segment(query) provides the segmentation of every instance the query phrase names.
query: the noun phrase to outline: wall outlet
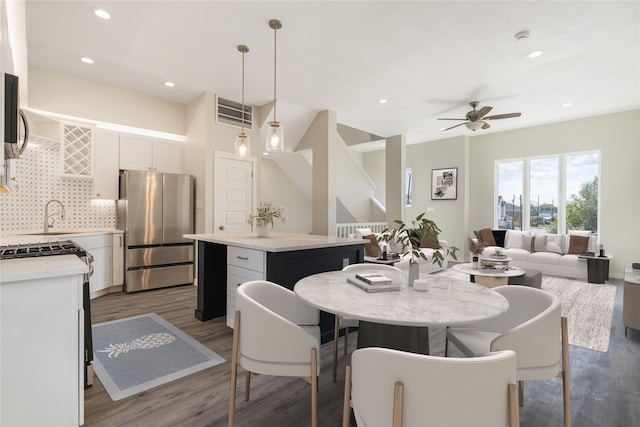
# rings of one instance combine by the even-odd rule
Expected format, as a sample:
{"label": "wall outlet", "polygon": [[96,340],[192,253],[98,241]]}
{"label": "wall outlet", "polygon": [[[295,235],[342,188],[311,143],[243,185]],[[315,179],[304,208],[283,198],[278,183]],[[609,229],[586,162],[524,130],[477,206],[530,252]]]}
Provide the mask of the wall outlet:
{"label": "wall outlet", "polygon": [[435,212],[435,208],[433,207],[427,207],[427,211],[430,212]]}

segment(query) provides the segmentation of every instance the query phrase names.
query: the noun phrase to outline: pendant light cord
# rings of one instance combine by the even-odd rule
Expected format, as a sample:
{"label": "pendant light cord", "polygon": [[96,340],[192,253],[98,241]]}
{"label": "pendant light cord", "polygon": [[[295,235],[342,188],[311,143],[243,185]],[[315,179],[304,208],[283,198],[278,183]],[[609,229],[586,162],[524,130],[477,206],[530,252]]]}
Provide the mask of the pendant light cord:
{"label": "pendant light cord", "polygon": [[245,111],[245,104],[244,102],[245,96],[245,51],[244,49],[242,52],[242,106],[241,127],[241,131],[244,136]]}
{"label": "pendant light cord", "polygon": [[276,116],[276,93],[277,77],[276,79],[277,73],[276,74],[277,68],[276,69],[277,58],[277,27],[275,27],[274,30],[274,107],[273,105],[274,113],[274,122],[276,122],[277,121]]}

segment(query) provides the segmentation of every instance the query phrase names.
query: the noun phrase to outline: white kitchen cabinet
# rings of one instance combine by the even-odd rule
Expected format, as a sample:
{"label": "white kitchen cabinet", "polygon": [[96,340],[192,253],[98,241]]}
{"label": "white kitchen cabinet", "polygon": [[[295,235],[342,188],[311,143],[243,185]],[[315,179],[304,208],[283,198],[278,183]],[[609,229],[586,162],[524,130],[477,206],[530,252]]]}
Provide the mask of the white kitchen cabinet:
{"label": "white kitchen cabinet", "polygon": [[105,294],[107,289],[113,285],[113,233],[106,233],[86,236],[69,236],[68,239],[73,241],[81,246],[93,256],[93,273],[90,279],[90,292],[92,298]]}
{"label": "white kitchen cabinet", "polygon": [[127,170],[144,170],[173,173],[182,173],[182,146],[180,142],[160,139],[147,136],[121,133],[120,136],[120,169]]}
{"label": "white kitchen cabinet", "polygon": [[266,255],[264,251],[230,246],[227,249],[227,299],[226,308],[227,318],[226,322],[229,327],[234,328],[234,321],[236,302],[236,295],[238,286],[245,282],[255,280],[264,280],[266,277]]}
{"label": "white kitchen cabinet", "polygon": [[115,131],[103,129],[95,129],[94,134],[94,154],[95,152],[94,171],[93,198],[108,199],[114,200],[118,198],[119,192],[119,133]]}
{"label": "white kitchen cabinet", "polygon": [[74,255],[64,255],[0,261],[0,294],[0,347],[2,351],[2,362],[0,366],[0,426],[76,426],[84,424],[84,340],[83,275],[87,266]]}
{"label": "white kitchen cabinet", "polygon": [[60,139],[61,143],[60,162],[61,175],[65,177],[84,178],[92,178],[94,173],[93,168],[93,158],[94,154],[93,143],[93,137],[94,127],[66,122],[60,122]]}
{"label": "white kitchen cabinet", "polygon": [[113,286],[123,286],[124,280],[124,233],[114,233],[113,236],[112,259],[113,263]]}

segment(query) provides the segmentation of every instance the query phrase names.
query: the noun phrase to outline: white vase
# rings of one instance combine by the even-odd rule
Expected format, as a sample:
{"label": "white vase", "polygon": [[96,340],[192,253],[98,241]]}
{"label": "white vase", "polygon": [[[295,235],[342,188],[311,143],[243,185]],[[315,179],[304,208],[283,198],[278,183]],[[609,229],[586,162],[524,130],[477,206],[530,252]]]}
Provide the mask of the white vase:
{"label": "white vase", "polygon": [[409,286],[413,286],[414,279],[415,280],[419,278],[419,267],[418,263],[416,263],[410,262],[409,266],[408,283]]}
{"label": "white vase", "polygon": [[271,228],[271,224],[269,223],[265,223],[267,224],[259,225],[261,224],[256,224],[256,232],[258,237],[269,237],[270,232]]}

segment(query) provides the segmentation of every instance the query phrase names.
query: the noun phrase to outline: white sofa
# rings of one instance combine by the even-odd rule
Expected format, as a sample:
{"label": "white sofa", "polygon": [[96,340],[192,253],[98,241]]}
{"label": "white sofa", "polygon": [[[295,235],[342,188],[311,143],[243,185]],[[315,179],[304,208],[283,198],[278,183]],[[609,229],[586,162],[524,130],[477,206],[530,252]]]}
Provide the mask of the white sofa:
{"label": "white sofa", "polygon": [[[572,254],[568,253],[572,243],[571,236],[588,237],[587,251],[595,252],[596,246],[596,237],[589,231],[571,231],[567,234],[562,235],[541,233],[533,234],[527,231],[507,230],[503,247],[489,246],[484,249],[483,256],[495,254],[497,249],[512,259],[510,265],[526,269],[535,269],[547,274],[574,277],[582,279],[587,279],[587,260],[579,258],[579,254]],[[535,237],[538,242],[531,248],[531,237]]]}
{"label": "white sofa", "polygon": [[[420,248],[421,252],[425,255],[427,259],[419,259],[418,262],[420,273],[430,273],[446,269],[448,268],[448,257],[447,252],[448,246],[448,241],[444,240],[438,239],[439,245],[442,247],[438,249],[426,248]],[[390,242],[387,244],[382,242],[378,242],[378,246],[381,252],[386,244],[388,252],[404,253],[405,251],[398,242]],[[349,236],[355,238],[365,238],[372,235],[378,238],[382,233],[373,233],[369,228],[356,229],[356,233]],[[411,256],[411,253],[406,253],[393,265],[403,270],[408,270]],[[433,262],[433,254],[435,250],[442,254],[444,259],[442,265]],[[375,261],[376,256],[365,256],[365,261]]]}

